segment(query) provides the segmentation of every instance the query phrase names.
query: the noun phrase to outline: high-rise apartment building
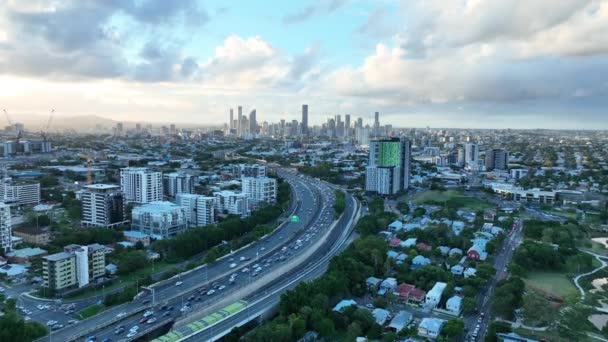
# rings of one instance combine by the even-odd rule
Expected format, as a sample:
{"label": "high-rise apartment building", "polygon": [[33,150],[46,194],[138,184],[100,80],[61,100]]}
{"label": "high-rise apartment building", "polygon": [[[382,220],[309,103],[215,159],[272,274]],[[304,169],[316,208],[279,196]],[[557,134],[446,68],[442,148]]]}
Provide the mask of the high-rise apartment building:
{"label": "high-rise apartment building", "polygon": [[82,211],[82,218],[81,223],[85,226],[102,227],[109,228],[123,224],[129,221],[125,217],[125,212],[126,202],[123,193],[118,185],[96,184],[84,186],[81,197]]}
{"label": "high-rise apartment building", "polygon": [[231,173],[235,178],[248,177],[265,177],[267,174],[267,166],[259,164],[234,164],[230,166]]}
{"label": "high-rise apartment building", "polygon": [[351,134],[351,118],[350,114],[346,114],[345,116],[344,125],[344,135],[346,138],[350,138]]}
{"label": "high-rise apartment building", "polygon": [[16,181],[8,180],[0,184],[0,201],[21,206],[22,205],[36,205],[40,203],[40,198],[41,194],[40,189],[40,183],[27,181]]}
{"label": "high-rise apartment building", "polygon": [[256,110],[255,109],[251,111],[249,117],[249,132],[253,135],[257,134],[258,129],[257,118]]}
{"label": "high-rise apartment building", "polygon": [[105,276],[105,247],[99,244],[93,244],[86,246],[72,244],[64,247],[64,251],[59,253],[46,256],[42,258],[42,270],[43,286],[59,292],[73,288],[86,286],[93,280]]}
{"label": "high-rise apartment building", "polygon": [[216,223],[215,216],[215,197],[210,197],[201,195],[182,193],[176,195],[176,203],[185,209],[186,214],[190,226],[204,226]]}
{"label": "high-rise apartment building", "polygon": [[370,149],[369,162],[366,171],[366,191],[373,192],[383,195],[393,195],[400,191],[408,188],[410,183],[410,167],[411,143],[409,139],[403,137],[401,138],[393,138],[374,140],[370,142]]}
{"label": "high-rise apartment building", "polygon": [[509,152],[504,149],[491,149],[486,151],[485,160],[485,166],[487,171],[494,170],[507,170],[508,166]]}
{"label": "high-rise apartment building", "polygon": [[229,128],[230,130],[234,129],[234,112],[233,108],[230,108],[229,115],[229,124],[228,122]]}
{"label": "high-rise apartment building", "polygon": [[223,190],[225,191],[214,192],[213,194],[215,198],[215,206],[216,210],[220,213],[225,213],[245,217],[249,216],[249,208],[248,197],[243,193],[238,193],[233,191]]}
{"label": "high-rise apartment building", "polygon": [[309,134],[308,123],[308,106],[307,104],[303,104],[302,107],[302,112],[301,127],[302,135],[307,135]]}
{"label": "high-rise apartment building", "polygon": [[126,197],[127,202],[137,203],[142,204],[157,201],[161,201],[163,198],[162,181],[162,173],[150,170],[151,169],[140,167],[130,167],[121,169],[120,175],[121,181],[121,189]]}
{"label": "high-rise apartment building", "polygon": [[0,247],[5,253],[12,251],[12,226],[10,206],[0,201]]}
{"label": "high-rise apartment building", "polygon": [[277,195],[277,179],[266,177],[242,177],[242,193],[246,195],[251,205],[256,205],[262,202],[270,204],[276,203]]}
{"label": "high-rise apartment building", "polygon": [[181,172],[173,172],[175,173],[163,174],[163,187],[164,195],[172,198],[181,193],[194,193],[194,187],[195,177],[189,174]]}
{"label": "high-rise apartment building", "polygon": [[380,136],[380,125],[379,116],[379,112],[375,112],[374,116],[374,120],[373,133],[376,138],[379,134]]}

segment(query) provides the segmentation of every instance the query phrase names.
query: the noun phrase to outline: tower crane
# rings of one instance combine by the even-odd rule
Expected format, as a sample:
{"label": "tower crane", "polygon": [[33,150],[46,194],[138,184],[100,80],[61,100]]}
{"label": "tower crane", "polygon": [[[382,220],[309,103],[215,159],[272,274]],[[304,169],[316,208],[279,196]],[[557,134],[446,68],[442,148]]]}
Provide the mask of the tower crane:
{"label": "tower crane", "polygon": [[14,125],[6,109],[3,109],[3,111],[8,122],[11,127],[15,130],[16,136],[16,142],[18,143],[20,141],[22,134],[21,130],[18,129],[16,125]]}
{"label": "tower crane", "polygon": [[48,133],[52,122],[54,117],[55,109],[52,109],[50,113],[49,117],[46,124],[42,127],[41,133],[41,137],[42,135],[44,141],[47,141],[47,133]]}

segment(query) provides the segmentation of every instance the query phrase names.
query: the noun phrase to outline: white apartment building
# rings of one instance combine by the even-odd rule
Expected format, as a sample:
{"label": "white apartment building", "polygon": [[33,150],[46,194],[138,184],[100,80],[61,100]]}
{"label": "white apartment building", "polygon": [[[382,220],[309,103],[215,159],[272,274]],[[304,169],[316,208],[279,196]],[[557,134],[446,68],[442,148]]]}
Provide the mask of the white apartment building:
{"label": "white apartment building", "polygon": [[0,201],[0,247],[4,252],[8,252],[12,250],[12,226],[11,217],[10,206]]}
{"label": "white apartment building", "polygon": [[441,295],[442,297],[443,292],[447,286],[447,284],[443,282],[436,282],[432,289],[428,292],[427,292],[425,300],[425,305],[428,307],[434,308],[438,305],[441,300]]}
{"label": "white apartment building", "polygon": [[81,196],[82,210],[82,218],[81,223],[85,226],[104,227],[108,228],[123,224],[127,221],[125,217],[125,202],[123,193],[118,185],[96,184],[84,186]]}
{"label": "white apartment building", "polygon": [[178,194],[182,193],[186,193],[190,194],[194,192],[194,187],[195,177],[189,174],[185,173],[177,172],[166,174],[163,175],[163,186],[164,194],[169,197],[174,197]]}
{"label": "white apartment building", "polygon": [[179,193],[176,197],[176,203],[185,209],[188,220],[190,226],[204,226],[215,223],[215,197],[211,197],[193,194]]}
{"label": "white apartment building", "polygon": [[218,212],[230,214],[237,215],[241,217],[246,217],[250,214],[249,210],[248,197],[243,193],[238,193],[233,191],[223,190],[225,191],[214,192],[215,202],[215,208]]}
{"label": "white apartment building", "polygon": [[233,176],[238,178],[243,177],[267,177],[267,166],[259,164],[238,164],[231,166],[231,172]]}
{"label": "white apartment building", "polygon": [[17,205],[36,205],[40,203],[41,192],[40,191],[40,184],[35,182],[29,182],[25,181],[15,182],[9,180],[4,182],[0,186],[0,200],[9,203],[13,203]]}
{"label": "white apartment building", "polygon": [[266,177],[242,177],[242,192],[247,196],[250,205],[256,205],[261,202],[271,204],[276,203],[277,197],[277,179]]}
{"label": "white apartment building", "polygon": [[121,169],[120,175],[121,181],[121,189],[123,192],[127,201],[130,202],[142,204],[158,201],[162,201],[163,195],[162,173],[153,171],[147,168],[139,167],[129,167]]}
{"label": "white apartment building", "polygon": [[132,210],[132,229],[150,235],[155,238],[160,239],[177,235],[185,231],[188,226],[188,216],[184,208],[174,203],[165,201],[156,201],[136,207]]}

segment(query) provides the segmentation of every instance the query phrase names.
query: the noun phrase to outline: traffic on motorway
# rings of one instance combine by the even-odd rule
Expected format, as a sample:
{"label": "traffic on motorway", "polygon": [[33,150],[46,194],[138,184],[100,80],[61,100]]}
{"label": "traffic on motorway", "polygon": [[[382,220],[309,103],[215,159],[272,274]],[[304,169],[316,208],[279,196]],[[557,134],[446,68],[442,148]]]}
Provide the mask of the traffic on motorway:
{"label": "traffic on motorway", "polygon": [[289,220],[273,233],[250,246],[234,252],[212,264],[204,266],[150,286],[150,291],[145,292],[135,300],[125,305],[112,309],[86,320],[74,324],[68,329],[59,329],[47,338],[66,341],[84,336],[88,340],[111,341],[117,339],[132,339],[143,335],[154,327],[169,321],[183,318],[199,310],[213,305],[230,294],[240,291],[252,284],[262,275],[271,273],[283,264],[287,263],[312,245],[334,221],[333,205],[335,200],[333,189],[320,182],[288,172],[283,171],[279,174],[292,185],[296,206],[295,215],[299,220]]}

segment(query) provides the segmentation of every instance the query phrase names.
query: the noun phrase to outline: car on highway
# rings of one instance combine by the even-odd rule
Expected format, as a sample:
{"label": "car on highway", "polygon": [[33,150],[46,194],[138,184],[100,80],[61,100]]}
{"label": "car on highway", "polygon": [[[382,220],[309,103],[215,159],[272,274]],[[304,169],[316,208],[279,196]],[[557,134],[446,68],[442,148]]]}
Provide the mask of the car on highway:
{"label": "car on highway", "polygon": [[177,281],[175,284],[175,286],[179,286],[183,284],[183,282],[181,281]]}
{"label": "car on highway", "polygon": [[228,266],[231,268],[234,268],[238,265],[236,263],[232,263]]}
{"label": "car on highway", "polygon": [[118,327],[114,330],[114,334],[117,335],[119,335],[123,333],[126,329],[124,326],[120,326]]}
{"label": "car on highway", "polygon": [[212,289],[210,290],[206,293],[208,297],[209,296],[210,296],[214,294],[215,292],[216,291]]}
{"label": "car on highway", "polygon": [[52,326],[58,323],[58,322],[54,320],[50,320],[45,324],[48,326]]}
{"label": "car on highway", "polygon": [[111,342],[113,341],[109,338],[105,338],[107,339],[102,340],[102,342]]}
{"label": "car on highway", "polygon": [[141,318],[139,321],[139,324],[145,324],[148,320],[148,318],[144,317],[145,318]]}
{"label": "car on highway", "polygon": [[57,330],[61,329],[65,326],[62,324],[56,324],[52,326],[51,329],[52,330],[54,331]]}
{"label": "car on highway", "polygon": [[117,314],[116,317],[117,318],[122,318],[126,316],[127,315],[126,312],[121,312]]}
{"label": "car on highway", "polygon": [[132,332],[138,332],[139,330],[139,326],[135,325],[136,326],[131,327],[129,331]]}
{"label": "car on highway", "polygon": [[225,285],[221,285],[218,289],[220,291],[224,290],[226,287]]}
{"label": "car on highway", "polygon": [[153,310],[150,310],[146,311],[143,315],[144,318],[151,316],[155,313],[154,312]]}
{"label": "car on highway", "polygon": [[95,342],[97,341],[97,337],[95,336],[90,336],[85,338],[85,342]]}
{"label": "car on highway", "polygon": [[152,323],[156,322],[157,319],[154,317],[150,318],[147,322],[147,324],[154,324]]}
{"label": "car on highway", "polygon": [[130,331],[126,336],[127,338],[131,338],[137,335],[137,331]]}
{"label": "car on highway", "polygon": [[180,310],[181,312],[185,312],[189,310],[191,308],[187,305],[183,306]]}
{"label": "car on highway", "polygon": [[165,317],[172,315],[171,314],[171,312],[169,311],[165,311],[167,312],[164,312],[162,316]]}
{"label": "car on highway", "polygon": [[67,324],[72,325],[70,324],[75,324],[79,322],[80,321],[75,319],[71,319],[67,321]]}

